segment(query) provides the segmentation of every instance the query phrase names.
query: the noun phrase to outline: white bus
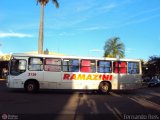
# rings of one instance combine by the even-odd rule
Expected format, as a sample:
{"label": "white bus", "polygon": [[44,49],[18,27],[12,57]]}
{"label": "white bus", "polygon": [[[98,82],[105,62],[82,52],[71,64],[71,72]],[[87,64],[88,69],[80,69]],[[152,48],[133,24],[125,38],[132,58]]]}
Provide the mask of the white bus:
{"label": "white bus", "polygon": [[98,90],[102,93],[108,93],[112,90],[129,90],[139,88],[141,85],[141,73],[142,73],[140,60],[130,59],[105,58],[78,57],[62,56],[40,55],[18,54],[13,54],[10,61],[9,66],[9,73],[7,79],[7,86],[10,88],[24,88],[28,92],[34,92],[40,89],[70,89],[93,90]]}

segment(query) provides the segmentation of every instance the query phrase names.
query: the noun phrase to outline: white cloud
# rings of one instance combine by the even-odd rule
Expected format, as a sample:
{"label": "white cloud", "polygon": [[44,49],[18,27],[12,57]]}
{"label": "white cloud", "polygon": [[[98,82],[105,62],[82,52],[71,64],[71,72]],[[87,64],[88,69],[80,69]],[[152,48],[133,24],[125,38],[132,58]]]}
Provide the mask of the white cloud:
{"label": "white cloud", "polygon": [[106,5],[105,5],[99,8],[100,10],[107,11],[111,10],[117,7],[118,5],[115,3],[111,3]]}
{"label": "white cloud", "polygon": [[94,27],[90,27],[79,29],[82,30],[90,31],[93,30],[99,30],[101,28],[94,26],[96,27],[92,26]]}
{"label": "white cloud", "polygon": [[63,32],[58,34],[60,35],[58,36],[73,36],[74,34],[73,33]]}
{"label": "white cloud", "polygon": [[0,38],[5,38],[12,37],[23,38],[28,37],[26,38],[33,37],[33,35],[29,34],[20,33],[10,32],[0,32]]}
{"label": "white cloud", "polygon": [[80,28],[79,30],[89,31],[98,30],[103,30],[111,28],[108,26],[92,26],[90,27]]}
{"label": "white cloud", "polygon": [[147,9],[148,10],[139,11],[139,12],[135,14],[130,16],[129,18],[132,19],[130,18],[135,18],[139,16],[141,16],[145,14],[149,14],[154,15],[151,13],[156,13],[154,12],[160,13],[158,11],[160,10],[160,6],[159,8]]}
{"label": "white cloud", "polygon": [[[97,0],[86,0],[88,1],[83,2],[85,1],[81,1],[77,2],[77,0],[75,4],[74,3],[74,8],[76,11],[74,12],[86,12],[92,10],[93,10],[93,7],[94,9],[96,5],[97,5],[95,1]],[[75,7],[76,7],[76,8],[75,9]]]}
{"label": "white cloud", "polygon": [[160,17],[159,11],[160,9],[160,7],[156,8],[150,9],[139,11],[139,12],[132,15],[133,14],[129,14],[125,16],[129,16],[124,19],[124,23],[121,24],[119,23],[121,27],[123,26],[135,24],[142,23],[147,21],[151,21],[149,20],[154,19]]}
{"label": "white cloud", "polygon": [[157,15],[154,15],[142,18],[130,21],[126,22],[125,25],[129,25],[139,23],[145,22],[150,20],[154,18],[156,18],[160,16],[160,14],[155,14]]}

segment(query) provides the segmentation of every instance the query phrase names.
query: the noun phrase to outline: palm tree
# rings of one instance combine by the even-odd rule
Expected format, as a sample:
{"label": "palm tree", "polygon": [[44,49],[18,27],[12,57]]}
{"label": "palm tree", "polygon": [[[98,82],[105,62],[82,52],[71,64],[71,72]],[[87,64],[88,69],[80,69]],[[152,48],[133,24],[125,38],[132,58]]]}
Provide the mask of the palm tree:
{"label": "palm tree", "polygon": [[125,54],[125,47],[123,43],[118,40],[121,38],[115,37],[108,39],[105,43],[104,49],[105,53],[104,51],[104,57],[111,57],[116,58],[117,57],[124,58]]}
{"label": "palm tree", "polygon": [[[44,18],[44,7],[48,2],[50,0],[37,0],[37,4],[40,3],[41,7],[41,11],[40,24],[39,33],[38,46],[38,54],[42,54],[43,52],[43,28],[44,24],[43,26]],[[59,4],[57,0],[52,0],[56,7],[57,8],[59,8]]]}

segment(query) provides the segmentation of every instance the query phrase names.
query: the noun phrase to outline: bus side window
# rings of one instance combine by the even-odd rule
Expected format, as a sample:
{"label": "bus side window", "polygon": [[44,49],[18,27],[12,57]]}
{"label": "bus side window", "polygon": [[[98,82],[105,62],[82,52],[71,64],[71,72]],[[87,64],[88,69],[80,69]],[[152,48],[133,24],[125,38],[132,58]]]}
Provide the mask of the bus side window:
{"label": "bus side window", "polygon": [[123,61],[118,61],[114,62],[114,73],[119,73],[123,74],[127,72],[127,68],[126,67],[127,63]]}
{"label": "bus side window", "polygon": [[66,72],[79,72],[79,60],[77,59],[64,59],[63,62],[63,71]]}
{"label": "bus side window", "polygon": [[96,61],[94,60],[81,60],[81,67],[80,71],[83,72],[92,72],[92,73],[96,72]]}
{"label": "bus side window", "polygon": [[126,64],[128,63],[124,62],[121,62],[120,67],[120,73],[127,73],[127,71]]}
{"label": "bus side window", "polygon": [[71,72],[79,72],[79,60],[72,60],[71,66],[72,65],[70,69],[71,69]]}
{"label": "bus side window", "polygon": [[111,73],[112,69],[111,68],[112,66],[111,61],[109,61],[99,60],[97,63],[97,69],[98,67],[97,72],[102,73]]}
{"label": "bus side window", "polygon": [[113,65],[114,69],[114,73],[119,73],[119,63],[117,62],[115,62],[113,63],[114,67]]}
{"label": "bus side window", "polygon": [[27,68],[31,71],[42,71],[43,69],[43,58],[38,58],[32,57],[30,58],[29,59],[29,68]]}
{"label": "bus side window", "polygon": [[128,62],[128,73],[131,74],[138,74],[139,72],[139,63],[137,62]]}
{"label": "bus side window", "polygon": [[45,61],[44,70],[46,71],[57,72],[61,72],[61,59],[53,58],[46,58]]}

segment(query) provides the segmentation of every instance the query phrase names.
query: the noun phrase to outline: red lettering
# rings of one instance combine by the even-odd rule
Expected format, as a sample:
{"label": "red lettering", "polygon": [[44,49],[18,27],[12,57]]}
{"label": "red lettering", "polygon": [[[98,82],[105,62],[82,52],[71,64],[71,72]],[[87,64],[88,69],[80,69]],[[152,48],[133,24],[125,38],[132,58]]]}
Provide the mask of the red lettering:
{"label": "red lettering", "polygon": [[[87,75],[83,74],[77,74],[79,75],[75,74],[64,74],[63,76],[63,80],[112,80],[113,78],[113,76],[111,75],[104,75],[92,74],[94,75],[90,74]],[[32,75],[31,74],[30,72],[29,75],[30,76],[34,76],[36,76],[32,74]]]}
{"label": "red lettering", "polygon": [[102,78],[102,80],[112,80],[112,75],[103,75]]}
{"label": "red lettering", "polygon": [[99,75],[99,79],[101,80],[102,79],[102,75]]}
{"label": "red lettering", "polygon": [[71,76],[70,80],[76,80],[76,74],[72,74],[72,76]]}
{"label": "red lettering", "polygon": [[102,78],[102,80],[108,80],[109,79],[109,75],[103,75]]}
{"label": "red lettering", "polygon": [[109,80],[112,80],[112,75],[110,75]]}
{"label": "red lettering", "polygon": [[63,79],[64,80],[69,80],[70,76],[70,74],[64,74]]}

